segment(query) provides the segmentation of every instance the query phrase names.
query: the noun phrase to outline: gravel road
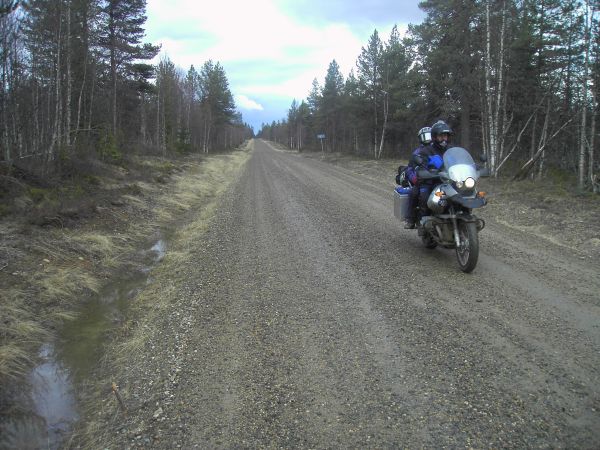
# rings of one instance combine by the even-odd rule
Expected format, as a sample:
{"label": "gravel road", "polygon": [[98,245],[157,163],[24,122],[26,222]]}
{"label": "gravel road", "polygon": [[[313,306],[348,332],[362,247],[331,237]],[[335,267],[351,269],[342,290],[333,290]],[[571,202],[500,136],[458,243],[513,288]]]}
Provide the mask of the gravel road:
{"label": "gravel road", "polygon": [[157,358],[148,358],[146,374],[167,354],[174,354],[171,382],[157,388],[134,386],[130,390],[148,398],[127,420],[140,427],[137,433],[123,436],[130,444],[163,448],[223,447],[378,448],[401,447],[562,447],[596,448],[600,447],[600,262],[490,221],[480,236],[481,255],[473,274],[460,273],[453,250],[425,250],[415,231],[404,230],[392,213],[392,175],[385,181],[359,175],[336,165],[273,148],[257,139],[251,159],[221,205],[206,235],[198,242],[197,263],[190,266],[177,296],[179,320],[171,320],[153,349]]}

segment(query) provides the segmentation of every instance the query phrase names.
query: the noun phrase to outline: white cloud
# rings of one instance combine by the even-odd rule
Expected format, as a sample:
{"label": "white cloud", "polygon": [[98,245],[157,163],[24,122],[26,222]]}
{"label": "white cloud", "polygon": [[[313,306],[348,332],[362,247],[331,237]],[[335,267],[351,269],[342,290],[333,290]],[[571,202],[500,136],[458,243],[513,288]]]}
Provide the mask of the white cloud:
{"label": "white cloud", "polygon": [[[264,61],[273,60],[280,66],[287,63],[296,64],[299,60],[309,66],[309,70],[287,79],[282,79],[277,83],[270,82],[261,86],[253,86],[251,91],[232,84],[233,91],[241,91],[247,94],[264,93],[300,98],[308,95],[313,78],[323,79],[330,61],[336,59],[343,74],[347,75],[354,65],[363,43],[346,24],[333,23],[321,28],[296,22],[279,10],[271,0],[240,1],[236,0],[224,0],[205,2],[194,0],[148,0],[148,33],[153,42],[162,42],[163,50],[176,64],[186,68],[192,64],[199,66],[208,59],[219,61],[226,66],[228,61],[251,60],[263,61],[255,70],[267,72],[271,69]],[[193,25],[190,36],[201,31],[207,38],[185,39],[182,29]],[[172,37],[164,23],[171,24],[171,28],[178,36]],[[154,34],[152,28],[161,31]]]}
{"label": "white cloud", "polygon": [[260,110],[260,111],[264,110],[263,106],[257,102],[251,99],[244,95],[239,94],[235,96],[235,100],[236,106],[242,109],[251,110]]}
{"label": "white cloud", "polygon": [[[226,71],[237,106],[249,114],[259,114],[272,120],[280,119],[281,104],[291,103],[292,99],[300,100],[308,97],[314,77],[322,84],[330,63],[334,58],[340,67],[341,73],[346,77],[355,64],[362,47],[368,44],[367,27],[357,27],[343,21],[342,14],[335,16],[335,22],[325,18],[319,8],[312,10],[322,20],[298,19],[290,16],[278,6],[285,2],[277,0],[147,0],[147,39],[154,44],[162,43],[162,54],[166,54],[176,65],[186,70],[193,64],[198,71],[203,63],[209,59],[221,62]],[[378,29],[382,41],[388,38],[392,26],[364,19]],[[346,4],[341,2],[338,10],[346,12]]]}

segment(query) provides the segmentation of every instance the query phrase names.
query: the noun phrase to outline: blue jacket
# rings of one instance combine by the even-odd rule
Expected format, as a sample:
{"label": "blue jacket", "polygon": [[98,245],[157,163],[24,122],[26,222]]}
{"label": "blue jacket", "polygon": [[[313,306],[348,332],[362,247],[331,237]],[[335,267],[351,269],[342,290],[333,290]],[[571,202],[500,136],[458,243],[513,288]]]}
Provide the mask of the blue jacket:
{"label": "blue jacket", "polygon": [[406,170],[406,175],[409,180],[411,184],[415,185],[418,181],[417,176],[417,169],[418,165],[415,159],[415,156],[420,155],[427,163],[427,168],[433,168],[432,162],[431,158],[437,155],[442,158],[445,151],[442,147],[433,143],[426,145],[421,145],[413,151],[413,153]]}

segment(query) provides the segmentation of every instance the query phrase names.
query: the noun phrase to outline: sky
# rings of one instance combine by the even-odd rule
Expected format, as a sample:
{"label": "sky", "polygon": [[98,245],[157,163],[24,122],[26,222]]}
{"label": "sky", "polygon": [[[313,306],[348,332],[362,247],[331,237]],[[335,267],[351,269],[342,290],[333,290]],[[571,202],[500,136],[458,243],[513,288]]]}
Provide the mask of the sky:
{"label": "sky", "polygon": [[418,8],[419,0],[222,0],[147,0],[146,41],[163,46],[160,57],[166,56],[185,71],[193,64],[198,70],[207,59],[220,62],[225,69],[238,111],[242,113],[244,121],[248,123],[258,132],[262,124],[285,118],[293,99],[300,101],[308,96],[314,77],[322,84],[330,62],[335,58],[344,77],[354,68],[362,47],[367,45],[368,39],[376,28],[383,41],[387,39],[395,23],[402,34],[410,23],[419,24],[425,16]]}

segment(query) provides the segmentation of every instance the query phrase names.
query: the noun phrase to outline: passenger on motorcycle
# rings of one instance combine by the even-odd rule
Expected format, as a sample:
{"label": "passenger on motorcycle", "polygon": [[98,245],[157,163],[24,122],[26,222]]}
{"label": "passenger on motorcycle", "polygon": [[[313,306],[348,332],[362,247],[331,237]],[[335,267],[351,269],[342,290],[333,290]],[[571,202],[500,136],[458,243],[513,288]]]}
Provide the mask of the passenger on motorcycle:
{"label": "passenger on motorcycle", "polygon": [[[444,122],[440,120],[435,123],[430,129],[431,141],[429,145],[422,145],[414,151],[406,171],[406,175],[413,186],[409,200],[409,217],[405,220],[404,229],[415,229],[416,215],[416,209],[417,205],[421,205],[422,209],[426,209],[427,200],[434,186],[434,181],[430,180],[419,180],[417,176],[417,171],[420,166],[418,160],[421,160],[426,169],[433,169],[438,170],[442,168],[443,164],[443,155],[448,147],[449,138],[453,133],[450,127]],[[419,133],[420,136],[425,127]]]}
{"label": "passenger on motorcycle", "polygon": [[[418,198],[417,178],[412,159],[412,156],[408,166],[399,166],[399,179],[397,175],[397,183],[406,186],[410,185],[411,189],[409,199],[409,204],[408,209],[412,215],[405,221],[405,229],[413,229],[415,225],[414,212]],[[413,156],[421,153],[431,142],[431,127],[422,127],[417,134],[420,144],[412,153]],[[402,182],[403,178],[409,182],[404,185]]]}

